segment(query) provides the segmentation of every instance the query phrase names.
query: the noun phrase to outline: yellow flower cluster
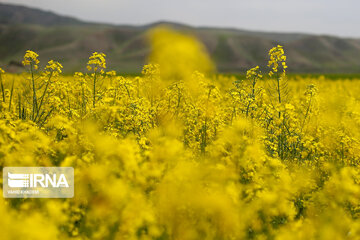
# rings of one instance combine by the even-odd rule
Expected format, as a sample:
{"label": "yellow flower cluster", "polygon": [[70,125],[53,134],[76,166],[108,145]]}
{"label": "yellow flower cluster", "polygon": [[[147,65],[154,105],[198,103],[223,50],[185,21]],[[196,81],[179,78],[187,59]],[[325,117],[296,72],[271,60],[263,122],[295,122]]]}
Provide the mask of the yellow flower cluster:
{"label": "yellow flower cluster", "polygon": [[163,79],[169,81],[190,78],[194,71],[199,71],[206,74],[214,71],[215,67],[210,58],[209,54],[205,51],[205,47],[191,35],[182,34],[175,31],[164,26],[150,30],[148,35],[149,41],[151,44],[151,48],[149,56],[149,61],[161,65],[161,75]]}
{"label": "yellow flower cluster", "polygon": [[45,67],[45,73],[49,75],[50,74],[58,75],[58,74],[62,73],[62,69],[63,67],[60,63],[56,61],[51,60],[47,63],[49,64]]}
{"label": "yellow flower cluster", "polygon": [[160,69],[159,64],[148,64],[143,67],[142,73],[143,75],[148,76],[155,75],[155,76],[160,74]]}
{"label": "yellow flower cluster", "polygon": [[104,73],[104,69],[106,69],[106,62],[105,57],[107,56],[103,53],[94,52],[89,58],[89,60],[87,64],[87,67],[88,71],[92,71],[93,70],[95,72],[100,71],[101,75],[102,74]]}
{"label": "yellow flower cluster", "polygon": [[263,77],[261,74],[259,66],[256,66],[256,67],[249,69],[246,73],[246,78],[248,79],[255,78],[253,77],[259,78],[259,79]]}
{"label": "yellow flower cluster", "polygon": [[[89,60],[90,73],[77,72],[73,75],[61,75],[62,65],[52,60],[43,71],[32,71],[28,73],[1,75],[0,116],[0,166],[48,166],[75,167],[75,196],[71,199],[0,199],[0,231],[3,239],[161,239],[165,240],[232,239],[258,240],[265,239],[345,239],[358,240],[360,234],[360,86],[357,81],[342,79],[335,80],[319,77],[285,76],[285,70],[281,79],[263,78],[260,67],[251,68],[244,77],[210,75],[193,69],[197,67],[197,61],[183,74],[179,73],[190,57],[205,57],[197,42],[193,47],[194,39],[173,32],[167,33],[163,29],[154,38],[170,36],[172,41],[176,41],[174,53],[189,45],[193,52],[185,52],[177,63],[185,63],[170,70],[171,63],[163,62],[166,66],[152,62],[144,66],[142,74],[135,76],[122,76],[114,71],[106,72],[105,54],[94,53]],[[270,51],[270,71],[274,72],[286,59],[282,48],[278,46]],[[171,46],[153,46],[155,59],[165,59],[171,51]],[[38,54],[27,51],[24,61],[35,66]],[[153,39],[155,44],[169,39]]]}
{"label": "yellow flower cluster", "polygon": [[24,55],[24,60],[22,62],[23,65],[26,66],[30,65],[32,67],[36,70],[38,69],[39,60],[38,59],[39,55],[36,53],[30,50],[27,50],[25,56]]}
{"label": "yellow flower cluster", "polygon": [[270,77],[271,76],[275,73],[277,73],[279,69],[279,65],[282,67],[284,74],[287,68],[286,61],[286,56],[284,55],[284,51],[282,46],[281,45],[277,45],[277,46],[270,49],[269,53],[270,59],[268,63],[268,67],[271,67],[272,69],[269,73]]}

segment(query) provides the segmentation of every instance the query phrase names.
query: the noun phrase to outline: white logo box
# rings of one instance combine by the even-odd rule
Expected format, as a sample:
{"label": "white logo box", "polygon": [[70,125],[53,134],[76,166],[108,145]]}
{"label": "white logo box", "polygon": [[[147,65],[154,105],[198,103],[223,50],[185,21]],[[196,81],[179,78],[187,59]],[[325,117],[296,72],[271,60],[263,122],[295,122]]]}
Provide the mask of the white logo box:
{"label": "white logo box", "polygon": [[3,167],[3,196],[6,198],[72,198],[74,195],[74,169],[71,167]]}

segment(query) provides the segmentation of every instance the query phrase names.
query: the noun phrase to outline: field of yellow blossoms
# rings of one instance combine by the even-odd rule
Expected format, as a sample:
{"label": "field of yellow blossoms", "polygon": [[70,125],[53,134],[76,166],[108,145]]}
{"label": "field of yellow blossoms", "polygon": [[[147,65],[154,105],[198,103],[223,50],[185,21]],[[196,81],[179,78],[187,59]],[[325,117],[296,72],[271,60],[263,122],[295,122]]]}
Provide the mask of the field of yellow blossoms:
{"label": "field of yellow blossoms", "polygon": [[274,239],[278,240],[301,239],[360,239],[360,87],[359,80],[312,78],[287,75],[286,53],[281,45],[270,49],[268,68],[255,67],[249,70],[244,78],[215,74],[215,67],[201,44],[191,37],[161,27],[149,33],[152,50],[140,76],[124,76],[106,68],[106,54],[93,52],[83,72],[63,76],[61,63],[51,60],[46,64],[40,63],[38,53],[28,50],[22,62],[27,72],[12,75],[0,69],[0,166],[72,166],[75,170],[75,197],[70,199],[0,199],[0,239],[140,239],[175,240],[210,239]]}

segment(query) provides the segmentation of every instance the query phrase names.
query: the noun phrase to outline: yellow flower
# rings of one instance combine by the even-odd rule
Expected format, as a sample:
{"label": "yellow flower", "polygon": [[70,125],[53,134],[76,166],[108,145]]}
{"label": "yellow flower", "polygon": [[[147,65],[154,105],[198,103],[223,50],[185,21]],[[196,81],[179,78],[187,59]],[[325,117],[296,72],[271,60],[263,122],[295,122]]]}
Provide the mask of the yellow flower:
{"label": "yellow flower", "polygon": [[48,63],[48,64],[45,68],[46,73],[48,74],[53,73],[51,74],[57,75],[61,73],[62,73],[62,69],[63,67],[60,63],[56,61],[50,60]]}
{"label": "yellow flower", "polygon": [[39,62],[38,57],[39,55],[36,53],[30,50],[27,50],[25,55],[24,56],[24,60],[22,62],[23,65],[25,66],[29,65],[33,67],[35,70],[39,68],[38,67]]}
{"label": "yellow flower", "polygon": [[106,58],[105,60],[106,55],[103,53],[94,52],[89,58],[89,60],[87,64],[87,68],[90,72],[92,70],[95,72],[100,71],[100,73],[104,73],[104,69],[106,69]]}
{"label": "yellow flower", "polygon": [[280,63],[283,69],[283,72],[285,72],[286,67],[287,69],[286,60],[286,56],[284,55],[284,51],[282,46],[281,45],[277,45],[277,46],[272,48],[269,52],[270,59],[268,62],[268,67],[270,67],[272,68],[272,72],[271,70],[269,74],[270,76],[274,75],[272,74],[278,72],[279,65]]}
{"label": "yellow flower", "polygon": [[156,76],[160,74],[160,68],[159,64],[148,64],[144,66],[142,72],[143,75],[148,76],[156,75]]}
{"label": "yellow flower", "polygon": [[247,71],[246,78],[248,79],[255,78],[253,77],[258,78],[262,78],[261,71],[260,73],[259,66],[255,66],[257,67],[251,68],[251,69]]}

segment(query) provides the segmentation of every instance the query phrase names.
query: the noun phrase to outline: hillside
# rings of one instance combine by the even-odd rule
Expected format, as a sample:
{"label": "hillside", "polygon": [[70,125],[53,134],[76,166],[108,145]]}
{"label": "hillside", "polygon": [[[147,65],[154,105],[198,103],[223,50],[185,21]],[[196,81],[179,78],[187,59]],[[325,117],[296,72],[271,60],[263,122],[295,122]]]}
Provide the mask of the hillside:
{"label": "hillside", "polygon": [[[165,23],[160,22],[139,27],[129,26],[120,26],[90,23],[86,23],[74,18],[60,16],[53,13],[14,5],[0,4],[0,65],[12,71],[17,71],[17,66],[27,48],[39,53],[42,60],[55,59],[63,63],[66,72],[71,72],[83,69],[90,52],[99,51],[105,52],[108,56],[109,67],[118,71],[130,73],[140,71],[141,67],[146,61],[146,57],[149,52],[149,48],[146,38],[146,33],[149,28]],[[293,72],[303,72],[360,73],[360,39],[347,39],[338,37],[291,33],[283,33],[257,32],[234,29],[208,28],[199,28],[173,23],[166,23],[174,28],[193,34],[203,42],[217,66],[219,72],[239,72],[258,64],[266,67],[267,51],[276,44],[283,44],[289,60],[289,70]]]}
{"label": "hillside", "polygon": [[0,3],[0,24],[20,24],[25,23],[32,24],[36,24],[48,26],[67,24],[81,24],[81,21],[74,18],[68,17],[60,16],[51,12],[44,11],[16,5],[11,5]]}

